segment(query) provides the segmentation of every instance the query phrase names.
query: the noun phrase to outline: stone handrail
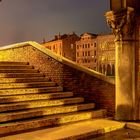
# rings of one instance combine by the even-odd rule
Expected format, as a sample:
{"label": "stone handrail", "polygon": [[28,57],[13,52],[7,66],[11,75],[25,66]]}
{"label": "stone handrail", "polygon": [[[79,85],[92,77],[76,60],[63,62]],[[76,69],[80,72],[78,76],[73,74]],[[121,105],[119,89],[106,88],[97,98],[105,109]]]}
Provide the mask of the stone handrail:
{"label": "stone handrail", "polygon": [[54,53],[50,50],[41,45],[36,42],[32,41],[27,41],[29,42],[24,42],[10,45],[6,46],[0,47],[0,51],[3,50],[11,49],[19,47],[27,46],[31,46],[42,52],[47,55],[63,64],[67,65],[71,67],[84,72],[90,75],[102,80],[112,84],[114,85],[115,84],[115,80],[112,78],[110,78],[98,72],[93,70],[77,64],[77,63],[74,62],[62,56],[58,55]]}

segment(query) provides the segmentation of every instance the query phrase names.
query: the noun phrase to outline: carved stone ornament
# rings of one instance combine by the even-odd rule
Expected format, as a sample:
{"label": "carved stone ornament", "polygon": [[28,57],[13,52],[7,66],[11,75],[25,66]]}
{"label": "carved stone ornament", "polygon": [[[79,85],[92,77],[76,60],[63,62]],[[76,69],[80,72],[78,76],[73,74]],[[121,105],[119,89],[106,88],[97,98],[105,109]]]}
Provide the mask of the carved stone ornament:
{"label": "carved stone ornament", "polygon": [[115,36],[115,41],[128,40],[132,40],[132,36],[134,32],[135,22],[135,16],[134,9],[129,7],[127,8],[121,9],[118,11],[110,11],[105,14],[107,21],[108,24],[111,28]]}

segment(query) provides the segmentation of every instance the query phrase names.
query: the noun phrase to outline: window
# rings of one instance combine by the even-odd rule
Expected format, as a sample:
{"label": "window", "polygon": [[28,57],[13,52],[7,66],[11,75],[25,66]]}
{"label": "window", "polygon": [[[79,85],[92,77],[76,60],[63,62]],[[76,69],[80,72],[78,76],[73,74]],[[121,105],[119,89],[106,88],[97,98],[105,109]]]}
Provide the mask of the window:
{"label": "window", "polygon": [[85,56],[87,56],[87,52],[85,52]]}
{"label": "window", "polygon": [[90,51],[88,51],[88,56],[90,56]]}
{"label": "window", "polygon": [[79,49],[79,45],[77,45],[77,49]]}
{"label": "window", "polygon": [[90,48],[90,44],[88,44],[88,48]]}
{"label": "window", "polygon": [[94,47],[96,47],[96,43],[94,43]]}
{"label": "window", "polygon": [[85,44],[85,48],[87,48],[87,44]]}
{"label": "window", "polygon": [[94,51],[94,56],[96,56],[96,51]]}
{"label": "window", "polygon": [[73,43],[72,45],[71,43],[71,49],[75,48],[74,47]]}
{"label": "window", "polygon": [[53,50],[55,50],[55,44],[53,47]]}
{"label": "window", "polygon": [[79,57],[79,52],[77,52],[77,57]]}

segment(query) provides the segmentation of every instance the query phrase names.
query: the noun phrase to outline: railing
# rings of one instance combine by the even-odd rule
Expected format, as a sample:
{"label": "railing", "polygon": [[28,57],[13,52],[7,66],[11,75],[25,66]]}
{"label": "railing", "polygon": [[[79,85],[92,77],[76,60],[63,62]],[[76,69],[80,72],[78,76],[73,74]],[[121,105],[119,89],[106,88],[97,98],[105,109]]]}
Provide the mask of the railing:
{"label": "railing", "polygon": [[71,67],[84,72],[90,75],[102,80],[112,84],[115,84],[115,79],[111,78],[108,77],[98,72],[93,70],[77,64],[77,63],[70,60],[62,56],[58,55],[54,53],[50,50],[41,45],[36,42],[32,41],[27,41],[29,42],[24,42],[10,45],[6,46],[0,47],[0,51],[3,50],[12,49],[25,46],[31,46],[42,52],[47,55],[63,64],[67,65]]}

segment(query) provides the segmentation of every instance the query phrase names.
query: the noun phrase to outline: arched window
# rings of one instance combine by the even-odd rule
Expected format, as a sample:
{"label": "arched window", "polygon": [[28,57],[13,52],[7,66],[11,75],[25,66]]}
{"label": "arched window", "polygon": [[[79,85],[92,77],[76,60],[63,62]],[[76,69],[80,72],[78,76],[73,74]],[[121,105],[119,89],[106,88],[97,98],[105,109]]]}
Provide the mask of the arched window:
{"label": "arched window", "polygon": [[105,65],[103,65],[103,74],[107,73],[106,72]]}
{"label": "arched window", "polygon": [[115,76],[115,67],[113,63],[112,68],[112,76]]}
{"label": "arched window", "polygon": [[99,72],[102,73],[102,66],[100,64],[99,68]]}
{"label": "arched window", "polygon": [[112,74],[112,70],[110,65],[108,63],[107,68],[107,76],[113,75]]}

